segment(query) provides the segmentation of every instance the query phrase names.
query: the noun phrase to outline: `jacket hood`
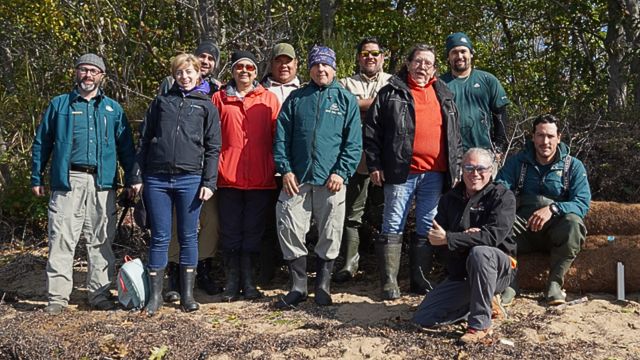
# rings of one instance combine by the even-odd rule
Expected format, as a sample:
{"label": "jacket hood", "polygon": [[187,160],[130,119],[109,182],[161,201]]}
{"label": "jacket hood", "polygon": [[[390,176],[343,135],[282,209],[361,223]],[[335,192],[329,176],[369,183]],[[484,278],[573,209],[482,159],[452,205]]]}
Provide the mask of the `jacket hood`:
{"label": "jacket hood", "polygon": [[[232,98],[237,98],[238,94],[236,84],[234,80],[230,80],[223,88],[222,97],[227,99]],[[248,93],[244,96],[251,96],[258,95],[267,90],[263,86],[258,83],[258,81],[254,80],[253,83],[254,88]]]}

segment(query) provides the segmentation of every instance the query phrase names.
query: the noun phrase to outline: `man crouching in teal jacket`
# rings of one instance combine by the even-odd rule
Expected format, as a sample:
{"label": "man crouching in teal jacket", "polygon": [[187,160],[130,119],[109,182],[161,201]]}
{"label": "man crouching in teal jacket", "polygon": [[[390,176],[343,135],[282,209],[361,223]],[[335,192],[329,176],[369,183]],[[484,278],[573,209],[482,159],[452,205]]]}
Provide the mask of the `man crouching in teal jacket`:
{"label": "man crouching in teal jacket", "polygon": [[333,264],[339,252],[345,213],[346,182],[353,175],[360,160],[362,148],[362,137],[360,117],[357,99],[335,81],[336,63],[334,50],[323,46],[314,46],[310,51],[308,64],[312,81],[306,86],[293,92],[284,103],[278,119],[274,147],[274,158],[277,172],[283,174],[283,188],[278,200],[276,211],[278,235],[284,258],[288,263],[291,288],[288,294],[280,299],[275,306],[279,309],[292,309],[307,298],[307,250],[305,244],[305,236],[309,229],[310,219],[313,215],[319,231],[319,238],[315,248],[317,269],[315,287],[315,302],[319,305],[331,305],[330,282]]}
{"label": "man crouching in teal jacket", "polygon": [[[499,172],[497,180],[513,191],[517,199],[517,214],[520,219],[520,231],[516,231],[517,249],[518,255],[534,251],[543,251],[550,252],[550,271],[545,296],[548,305],[557,305],[565,303],[566,295],[562,289],[565,275],[571,266],[586,238],[586,229],[583,220],[589,208],[591,196],[586,170],[582,162],[569,154],[569,147],[560,141],[561,136],[558,126],[558,119],[552,115],[541,115],[534,120],[532,141],[528,142],[524,150],[509,159]],[[503,293],[503,304],[508,304],[516,293],[512,286]]]}

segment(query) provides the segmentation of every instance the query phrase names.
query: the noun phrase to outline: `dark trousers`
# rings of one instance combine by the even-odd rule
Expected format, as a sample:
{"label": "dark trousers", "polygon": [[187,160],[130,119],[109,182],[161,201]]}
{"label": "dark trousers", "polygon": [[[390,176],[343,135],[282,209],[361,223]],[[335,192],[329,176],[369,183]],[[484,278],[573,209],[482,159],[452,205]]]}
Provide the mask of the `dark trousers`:
{"label": "dark trousers", "polygon": [[488,246],[476,246],[471,249],[466,262],[468,275],[466,279],[454,280],[448,279],[429,292],[418,308],[411,321],[426,327],[429,327],[454,323],[461,320],[468,319],[468,327],[476,329],[486,329],[491,326],[492,300],[493,296],[505,290],[510,283],[514,274],[509,256],[497,248]]}
{"label": "dark trousers", "polygon": [[236,252],[249,253],[260,253],[261,241],[265,227],[265,222],[273,190],[243,190],[231,188],[221,188],[217,190],[220,226],[220,234],[222,250],[226,253]]}

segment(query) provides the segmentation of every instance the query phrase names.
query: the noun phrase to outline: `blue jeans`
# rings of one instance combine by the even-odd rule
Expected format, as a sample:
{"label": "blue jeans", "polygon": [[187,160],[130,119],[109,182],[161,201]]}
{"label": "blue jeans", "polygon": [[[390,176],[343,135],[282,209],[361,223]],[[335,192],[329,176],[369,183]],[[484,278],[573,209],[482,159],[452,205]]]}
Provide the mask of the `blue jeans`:
{"label": "blue jeans", "polygon": [[382,230],[382,234],[402,234],[406,223],[407,216],[414,198],[416,202],[415,212],[416,222],[416,234],[420,237],[425,237],[431,228],[433,220],[437,212],[437,206],[443,187],[445,177],[445,173],[439,172],[427,172],[419,174],[410,174],[405,183],[399,184],[384,184],[384,198],[385,198]]}
{"label": "blue jeans", "polygon": [[168,249],[172,233],[172,216],[174,207],[177,220],[177,232],[180,245],[180,264],[186,266],[196,266],[198,258],[198,221],[202,202],[198,197],[201,181],[201,175],[181,174],[155,174],[144,176],[144,184],[143,195],[151,229],[151,241],[149,255],[149,268],[154,270],[166,268],[168,260]]}

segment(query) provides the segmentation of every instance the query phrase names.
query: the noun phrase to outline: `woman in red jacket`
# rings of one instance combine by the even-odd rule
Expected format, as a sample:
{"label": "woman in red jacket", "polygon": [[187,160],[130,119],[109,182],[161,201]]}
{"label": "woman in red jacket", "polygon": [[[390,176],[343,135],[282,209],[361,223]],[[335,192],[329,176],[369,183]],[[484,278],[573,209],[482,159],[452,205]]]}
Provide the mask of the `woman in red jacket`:
{"label": "woman in red jacket", "polygon": [[226,286],[222,296],[225,301],[234,301],[239,299],[241,294],[247,299],[255,299],[261,297],[261,293],[256,289],[252,272],[252,263],[260,248],[261,240],[265,225],[266,214],[272,195],[276,188],[274,163],[272,150],[275,121],[281,107],[276,96],[262,87],[256,80],[257,68],[255,57],[251,53],[244,51],[237,51],[232,54],[231,65],[233,79],[213,96],[213,102],[220,112],[222,141],[222,147],[219,160],[218,197],[221,242],[226,273]]}

